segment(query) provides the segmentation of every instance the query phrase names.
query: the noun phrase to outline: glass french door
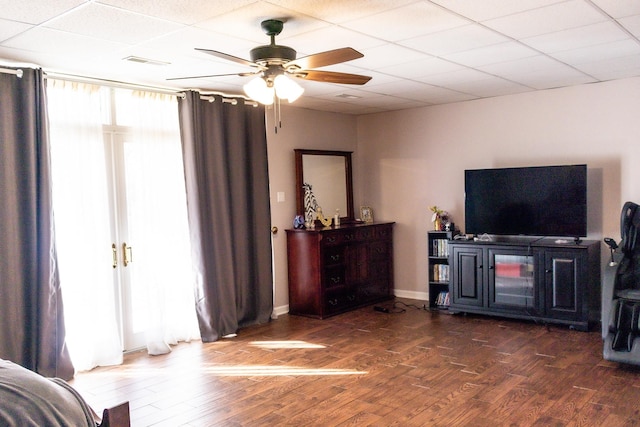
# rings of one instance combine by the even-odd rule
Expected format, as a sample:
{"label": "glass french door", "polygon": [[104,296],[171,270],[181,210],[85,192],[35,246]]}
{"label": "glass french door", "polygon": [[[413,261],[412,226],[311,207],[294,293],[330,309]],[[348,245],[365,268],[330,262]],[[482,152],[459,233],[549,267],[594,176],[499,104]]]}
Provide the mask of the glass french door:
{"label": "glass french door", "polygon": [[170,344],[199,337],[195,312],[192,269],[181,149],[177,119],[177,107],[166,102],[159,107],[156,98],[113,89],[72,84],[60,87],[48,86],[51,142],[54,217],[58,266],[64,305],[67,342],[74,365],[80,370],[120,363],[123,352],[146,346],[151,354],[166,352]]}
{"label": "glass french door", "polygon": [[[151,339],[163,340],[161,326],[171,319],[172,324],[185,322],[184,313],[193,308],[192,273],[188,227],[180,145],[161,141],[147,144],[138,142],[133,133],[109,132],[104,135],[112,158],[113,174],[111,181],[113,185],[112,196],[114,211],[114,257],[117,273],[117,291],[121,296],[122,336],[125,351],[142,347]],[[193,315],[185,319],[195,319]]]}

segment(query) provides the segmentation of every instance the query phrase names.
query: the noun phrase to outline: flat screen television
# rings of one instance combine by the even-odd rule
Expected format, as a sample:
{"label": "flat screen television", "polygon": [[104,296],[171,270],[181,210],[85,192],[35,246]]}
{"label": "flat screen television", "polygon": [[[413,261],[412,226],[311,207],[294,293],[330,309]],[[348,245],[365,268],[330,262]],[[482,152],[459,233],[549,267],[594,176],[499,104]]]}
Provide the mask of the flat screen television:
{"label": "flat screen television", "polygon": [[574,237],[578,238],[587,236],[587,165],[564,165],[562,166],[550,166],[465,170],[465,233],[472,234]]}

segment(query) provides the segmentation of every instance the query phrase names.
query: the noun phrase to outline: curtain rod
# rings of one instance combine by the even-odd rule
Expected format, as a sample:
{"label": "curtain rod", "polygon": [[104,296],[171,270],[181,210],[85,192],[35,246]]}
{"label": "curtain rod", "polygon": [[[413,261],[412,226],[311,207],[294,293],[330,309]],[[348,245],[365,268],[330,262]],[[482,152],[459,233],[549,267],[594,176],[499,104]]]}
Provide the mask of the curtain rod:
{"label": "curtain rod", "polygon": [[[143,85],[89,77],[51,72],[45,72],[45,78],[50,78],[69,81],[85,83],[96,84],[113,87],[127,89],[136,89],[172,95],[182,98],[186,96],[185,92],[181,90]],[[241,94],[229,94],[215,91],[205,93],[201,92],[200,99],[214,102],[214,95],[223,97],[223,102],[237,104],[237,98],[243,98],[245,105],[249,105],[258,106],[257,102],[254,101]],[[23,70],[19,70],[21,74]]]}
{"label": "curtain rod", "polygon": [[19,79],[20,78],[23,76],[23,70],[21,69],[14,69],[4,68],[0,68],[0,72],[3,73],[16,75]]}

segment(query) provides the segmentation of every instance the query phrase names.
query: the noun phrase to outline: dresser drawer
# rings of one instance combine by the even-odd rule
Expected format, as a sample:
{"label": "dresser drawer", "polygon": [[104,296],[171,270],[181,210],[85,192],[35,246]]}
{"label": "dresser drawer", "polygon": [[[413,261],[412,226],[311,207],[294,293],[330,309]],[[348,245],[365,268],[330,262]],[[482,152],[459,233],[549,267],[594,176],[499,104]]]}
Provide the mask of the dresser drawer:
{"label": "dresser drawer", "polygon": [[372,242],[369,246],[369,253],[373,260],[389,259],[390,253],[390,246],[388,242],[382,241]]}
{"label": "dresser drawer", "polygon": [[324,287],[328,289],[336,287],[343,286],[346,284],[346,280],[345,276],[346,272],[345,267],[340,265],[329,267],[325,267],[324,278]]}
{"label": "dresser drawer", "polygon": [[338,291],[332,292],[328,292],[325,294],[324,307],[327,312],[332,313],[343,311],[351,307],[353,307],[357,300],[357,296],[355,291],[351,289],[343,289]]}
{"label": "dresser drawer", "polygon": [[337,230],[323,233],[322,238],[322,245],[326,247],[329,246],[338,245],[351,242],[356,241],[356,231],[351,230],[346,232],[344,231]]}
{"label": "dresser drawer", "polygon": [[325,249],[323,259],[324,257],[324,263],[326,267],[335,265],[339,265],[344,264],[345,260],[345,246],[330,246]]}

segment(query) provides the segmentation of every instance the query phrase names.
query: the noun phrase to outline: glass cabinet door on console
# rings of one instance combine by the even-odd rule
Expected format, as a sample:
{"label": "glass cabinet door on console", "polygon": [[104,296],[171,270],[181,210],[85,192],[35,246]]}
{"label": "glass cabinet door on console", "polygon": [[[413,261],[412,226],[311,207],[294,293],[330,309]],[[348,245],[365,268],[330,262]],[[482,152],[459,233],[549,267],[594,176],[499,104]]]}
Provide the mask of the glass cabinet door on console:
{"label": "glass cabinet door on console", "polygon": [[488,250],[489,265],[488,286],[488,303],[490,307],[527,312],[535,312],[539,306],[539,297],[536,291],[535,282],[534,255],[527,251],[497,248]]}

